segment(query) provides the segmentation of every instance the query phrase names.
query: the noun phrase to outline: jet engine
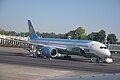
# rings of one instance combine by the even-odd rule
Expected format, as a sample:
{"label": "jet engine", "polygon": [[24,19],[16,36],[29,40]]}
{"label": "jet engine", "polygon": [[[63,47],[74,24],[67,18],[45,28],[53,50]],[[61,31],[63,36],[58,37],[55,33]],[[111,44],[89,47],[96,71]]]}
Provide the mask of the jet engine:
{"label": "jet engine", "polygon": [[53,47],[47,46],[46,46],[41,49],[42,55],[43,55],[47,57],[56,57],[58,53],[57,49]]}

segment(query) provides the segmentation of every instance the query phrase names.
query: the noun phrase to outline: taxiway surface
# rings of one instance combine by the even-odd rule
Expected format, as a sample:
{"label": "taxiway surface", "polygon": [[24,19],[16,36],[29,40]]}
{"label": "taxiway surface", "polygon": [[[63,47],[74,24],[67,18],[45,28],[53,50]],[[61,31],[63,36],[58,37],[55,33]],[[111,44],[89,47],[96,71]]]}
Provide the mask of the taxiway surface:
{"label": "taxiway surface", "polygon": [[[30,68],[35,72],[33,73],[38,73],[38,76],[39,74],[41,75],[44,71],[44,75],[49,75],[53,73],[54,73],[55,76],[60,76],[58,75],[66,76],[74,76],[83,75],[94,74],[111,73],[120,73],[120,55],[113,55],[112,57],[114,61],[114,62],[110,64],[102,63],[98,63],[92,62],[94,63],[89,63],[89,60],[85,58],[78,56],[80,57],[72,56],[72,59],[68,60],[65,60],[61,58],[57,59],[47,59],[39,58],[35,58],[28,56],[28,51],[23,50],[25,49],[13,48],[6,47],[4,48],[5,47],[0,47],[0,76],[1,78],[1,73],[3,78],[4,76],[4,74],[12,72],[10,70],[15,71],[16,73],[15,68],[19,70],[17,71],[20,72],[19,67],[19,66],[23,66],[27,68],[28,69],[27,67],[32,67]],[[10,67],[9,69],[9,65],[10,66],[13,65],[15,66],[12,68]],[[31,68],[39,68],[38,69],[34,71],[34,69]],[[33,71],[29,72],[29,69],[27,73],[31,73]],[[20,69],[23,70],[23,74],[25,69]],[[49,69],[47,73],[46,69]],[[46,74],[49,72],[51,72],[50,74]],[[19,77],[20,79],[20,76],[17,76],[17,78]],[[24,79],[27,80],[27,77]],[[8,67],[4,67],[4,66],[8,66]],[[9,70],[9,71],[5,71],[5,70]],[[11,80],[13,79],[15,78],[11,78]],[[57,75],[57,73],[58,73],[60,74]],[[36,78],[41,77],[39,76]],[[2,79],[5,80],[5,78]],[[33,80],[35,79],[30,79]],[[41,67],[41,71],[40,69]],[[44,69],[42,69],[43,67]],[[45,71],[43,70],[45,69]],[[7,76],[9,76],[8,74]],[[18,67],[15,67],[16,66]],[[60,72],[61,71],[63,72]],[[42,73],[39,73],[40,72]]]}

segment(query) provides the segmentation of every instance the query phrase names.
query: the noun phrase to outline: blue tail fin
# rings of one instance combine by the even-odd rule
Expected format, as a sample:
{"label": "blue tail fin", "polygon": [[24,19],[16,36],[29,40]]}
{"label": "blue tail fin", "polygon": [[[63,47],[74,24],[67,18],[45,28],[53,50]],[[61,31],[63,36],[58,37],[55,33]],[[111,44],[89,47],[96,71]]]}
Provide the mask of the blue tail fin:
{"label": "blue tail fin", "polygon": [[37,34],[36,34],[34,29],[30,20],[28,20],[28,23],[30,35],[30,37],[29,35],[30,39],[38,38]]}

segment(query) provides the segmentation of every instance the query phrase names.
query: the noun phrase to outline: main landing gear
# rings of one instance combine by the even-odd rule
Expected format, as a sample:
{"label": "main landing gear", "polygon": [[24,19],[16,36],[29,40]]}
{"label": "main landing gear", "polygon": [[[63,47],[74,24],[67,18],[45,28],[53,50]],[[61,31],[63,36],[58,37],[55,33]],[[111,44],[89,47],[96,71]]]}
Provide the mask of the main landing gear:
{"label": "main landing gear", "polygon": [[91,58],[90,61],[90,63],[94,62],[94,59],[96,63],[100,63],[100,58],[96,58],[95,60],[95,58]]}
{"label": "main landing gear", "polygon": [[67,59],[71,59],[71,56],[67,55],[65,55],[64,58]]}

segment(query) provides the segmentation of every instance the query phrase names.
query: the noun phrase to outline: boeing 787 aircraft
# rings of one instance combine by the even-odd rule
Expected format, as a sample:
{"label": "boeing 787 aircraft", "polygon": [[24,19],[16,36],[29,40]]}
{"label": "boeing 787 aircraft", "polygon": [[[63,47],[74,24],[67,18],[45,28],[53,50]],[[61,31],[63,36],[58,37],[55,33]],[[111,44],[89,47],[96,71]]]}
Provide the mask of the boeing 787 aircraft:
{"label": "boeing 787 aircraft", "polygon": [[[31,49],[29,51],[31,54],[36,55],[42,55],[46,57],[52,58],[56,57],[61,54],[70,55],[81,55],[87,58],[90,58],[92,62],[92,58],[96,58],[96,62],[100,62],[98,61],[103,60],[108,63],[109,63],[113,62],[112,61],[111,57],[110,59],[111,55],[111,54],[109,50],[104,44],[96,41],[86,40],[82,40],[66,39],[60,39],[50,38],[46,38],[38,37],[37,34],[36,34],[34,29],[30,20],[28,20],[28,23],[30,35],[29,37],[31,38],[27,41],[30,42],[28,43],[32,45]],[[33,46],[34,48],[35,51],[33,51]]]}

